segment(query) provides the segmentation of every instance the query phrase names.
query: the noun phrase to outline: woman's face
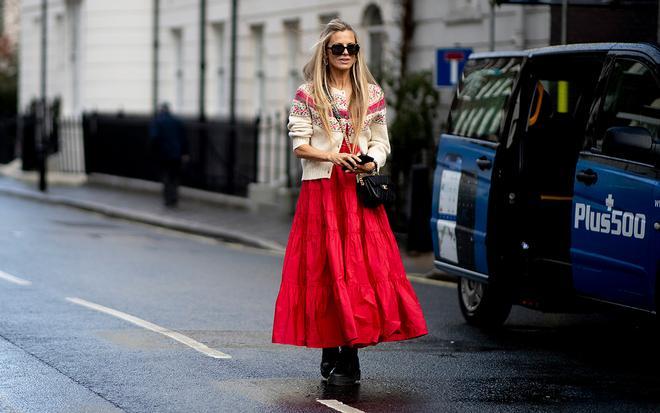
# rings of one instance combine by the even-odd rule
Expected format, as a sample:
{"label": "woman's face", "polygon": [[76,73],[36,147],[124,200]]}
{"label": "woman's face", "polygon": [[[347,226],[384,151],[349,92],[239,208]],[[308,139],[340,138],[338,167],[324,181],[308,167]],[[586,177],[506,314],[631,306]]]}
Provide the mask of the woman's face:
{"label": "woman's face", "polygon": [[337,56],[333,54],[329,47],[338,44],[345,46],[357,43],[353,32],[349,30],[342,31],[336,32],[332,34],[325,50],[329,65],[336,70],[343,71],[350,70],[357,59],[357,55],[349,55],[348,50],[344,48],[343,53]]}

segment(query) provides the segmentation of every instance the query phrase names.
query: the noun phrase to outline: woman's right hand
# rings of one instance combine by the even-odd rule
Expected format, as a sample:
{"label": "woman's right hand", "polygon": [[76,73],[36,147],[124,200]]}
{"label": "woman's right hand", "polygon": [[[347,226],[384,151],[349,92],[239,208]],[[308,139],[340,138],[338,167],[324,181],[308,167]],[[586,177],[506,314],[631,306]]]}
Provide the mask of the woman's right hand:
{"label": "woman's right hand", "polygon": [[352,172],[354,172],[357,166],[360,159],[357,155],[353,154],[345,153],[328,153],[328,161],[333,163],[334,165],[338,165],[345,169],[347,169]]}

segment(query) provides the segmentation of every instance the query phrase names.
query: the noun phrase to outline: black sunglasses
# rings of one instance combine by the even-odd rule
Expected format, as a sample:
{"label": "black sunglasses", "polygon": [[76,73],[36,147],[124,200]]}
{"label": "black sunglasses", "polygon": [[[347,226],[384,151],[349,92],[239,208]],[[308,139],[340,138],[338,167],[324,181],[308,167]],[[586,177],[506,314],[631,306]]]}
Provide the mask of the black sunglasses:
{"label": "black sunglasses", "polygon": [[355,44],[351,43],[346,45],[343,45],[338,43],[333,45],[326,48],[331,50],[332,54],[338,56],[343,54],[346,49],[349,55],[353,56],[359,52],[360,48],[359,44]]}

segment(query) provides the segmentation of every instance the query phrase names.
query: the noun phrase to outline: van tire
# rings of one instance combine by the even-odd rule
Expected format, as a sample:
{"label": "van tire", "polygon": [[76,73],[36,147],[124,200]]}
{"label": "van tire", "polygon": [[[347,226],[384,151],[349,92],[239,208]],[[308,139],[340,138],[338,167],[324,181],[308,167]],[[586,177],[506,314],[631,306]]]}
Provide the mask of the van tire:
{"label": "van tire", "polygon": [[493,329],[501,327],[508,317],[512,306],[512,301],[502,288],[498,288],[497,285],[483,283],[465,278],[460,278],[457,284],[458,300],[461,311],[467,323],[471,325],[487,329]]}

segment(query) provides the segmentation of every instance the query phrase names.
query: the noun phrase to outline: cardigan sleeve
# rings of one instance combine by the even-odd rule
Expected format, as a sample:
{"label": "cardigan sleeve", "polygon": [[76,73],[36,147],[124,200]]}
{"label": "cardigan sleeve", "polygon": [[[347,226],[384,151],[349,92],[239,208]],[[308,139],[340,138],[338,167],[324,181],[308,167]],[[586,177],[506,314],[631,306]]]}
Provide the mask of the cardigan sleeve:
{"label": "cardigan sleeve", "polygon": [[386,160],[391,150],[388,134],[386,116],[386,105],[383,91],[380,87],[375,86],[377,89],[375,102],[371,104],[369,109],[374,111],[372,119],[369,125],[371,137],[367,144],[367,155],[373,157],[379,168],[385,165]]}
{"label": "cardigan sleeve", "polygon": [[310,99],[304,84],[297,89],[289,114],[288,124],[289,136],[292,140],[292,149],[294,150],[298,147],[304,144],[310,144],[311,137],[313,133],[312,118],[309,103]]}

